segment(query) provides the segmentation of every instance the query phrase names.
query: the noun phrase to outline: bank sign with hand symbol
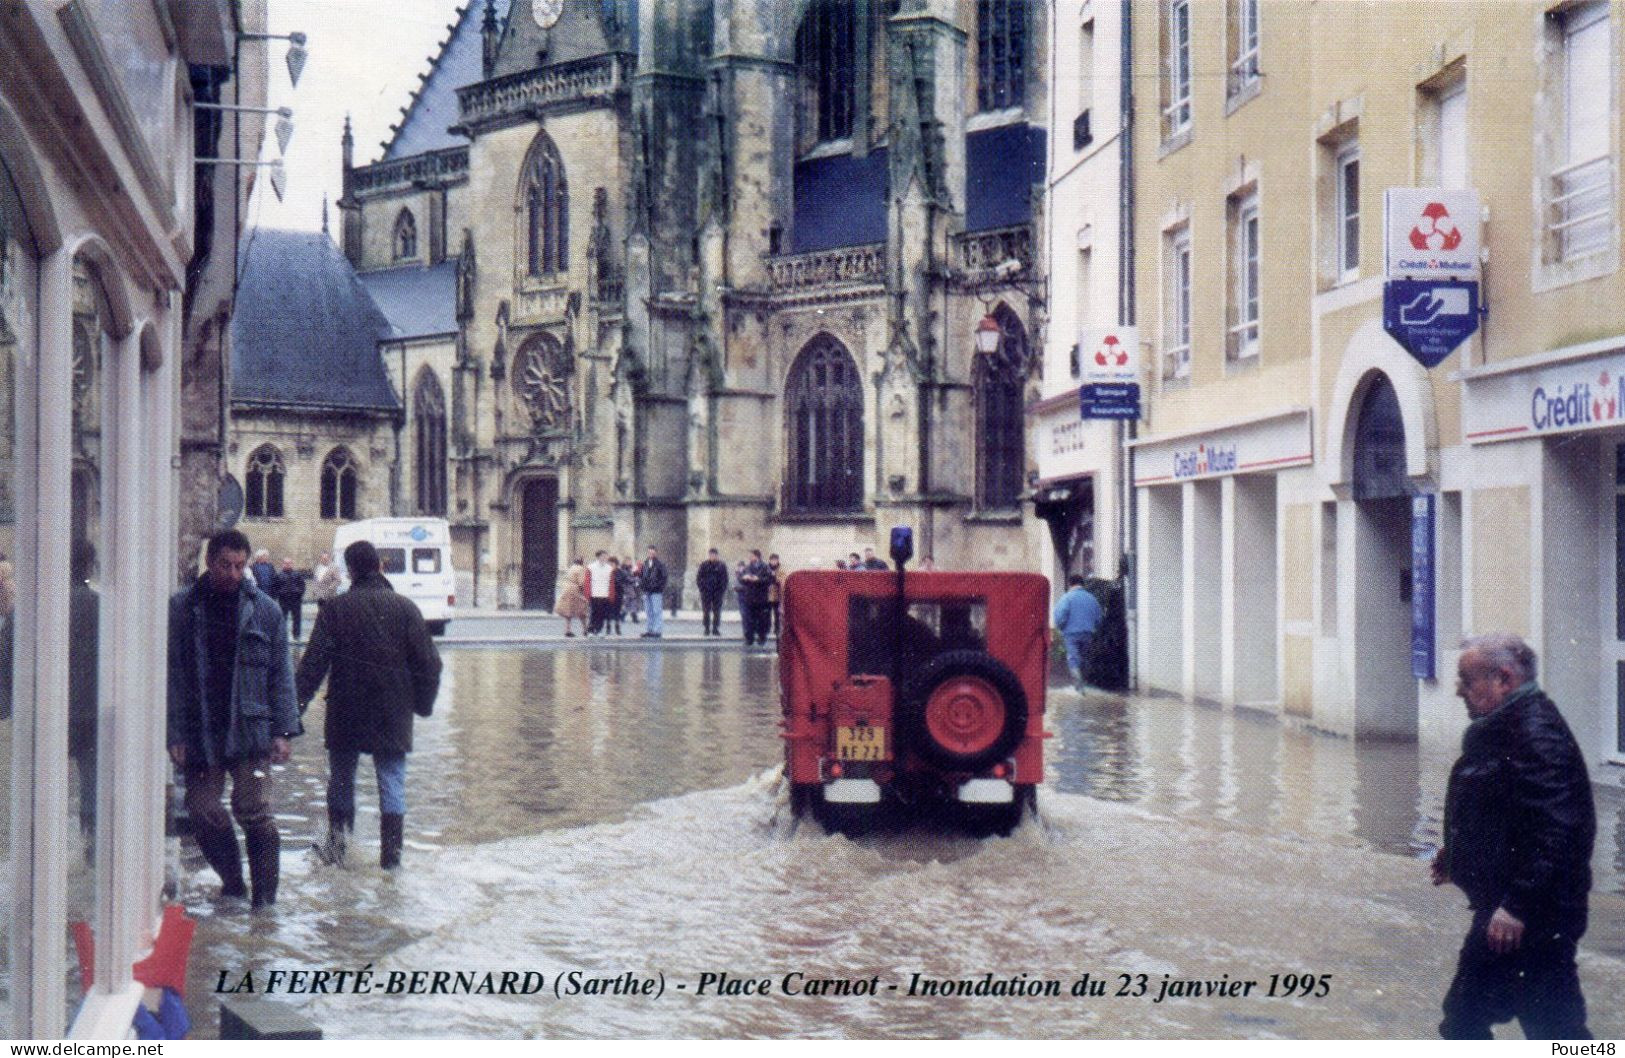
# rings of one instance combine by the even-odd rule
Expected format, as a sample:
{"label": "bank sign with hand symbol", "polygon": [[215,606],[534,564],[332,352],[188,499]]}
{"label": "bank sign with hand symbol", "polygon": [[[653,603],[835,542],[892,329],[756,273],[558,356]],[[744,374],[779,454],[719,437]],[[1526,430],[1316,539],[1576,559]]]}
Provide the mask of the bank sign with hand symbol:
{"label": "bank sign with hand symbol", "polygon": [[1427,369],[1438,365],[1476,331],[1479,325],[1480,209],[1476,192],[1468,190],[1393,188],[1385,192],[1385,274],[1383,323],[1386,331]]}

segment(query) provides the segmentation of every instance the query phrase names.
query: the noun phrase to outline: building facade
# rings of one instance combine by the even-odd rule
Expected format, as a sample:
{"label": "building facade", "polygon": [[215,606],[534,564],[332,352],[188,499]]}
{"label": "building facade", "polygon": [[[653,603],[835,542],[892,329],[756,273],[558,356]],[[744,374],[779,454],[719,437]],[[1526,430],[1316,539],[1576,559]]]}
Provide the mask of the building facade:
{"label": "building facade", "polygon": [[[736,558],[752,547],[779,552],[790,569],[823,564],[883,541],[892,524],[914,525],[918,552],[950,567],[1030,568],[1041,533],[1021,512],[1036,472],[1024,425],[1046,332],[1044,262],[1038,250],[1046,145],[1047,10],[1015,0],[738,0],[636,4],[475,0],[463,9],[378,162],[359,165],[347,138],[340,242],[368,290],[411,288],[418,297],[378,296],[395,334],[382,353],[402,410],[392,509],[448,517],[469,598],[481,605],[551,608],[558,574],[572,556],[604,548],[631,555],[654,543],[686,583],[710,546]],[[1002,328],[998,353],[977,357],[973,331],[985,315]],[[402,320],[433,288],[450,320]],[[252,451],[239,440],[233,473],[244,474]]]}
{"label": "building facade", "polygon": [[1123,210],[1122,4],[1108,0],[1069,0],[1052,4],[1050,48],[1055,76],[1051,91],[1053,140],[1049,163],[1045,240],[1051,296],[1039,402],[1031,408],[1030,427],[1039,480],[1034,491],[1035,512],[1046,529],[1039,566],[1059,592],[1070,574],[1115,578],[1128,533],[1122,496],[1123,466],[1122,428],[1114,421],[1081,419],[1079,389],[1099,332],[1133,323],[1123,279]]}
{"label": "building facade", "polygon": [[[164,876],[166,598],[174,585],[182,366],[211,353],[192,312],[214,313],[231,288],[236,229],[219,222],[242,205],[248,173],[193,163],[219,148],[221,116],[193,108],[225,88],[248,106],[263,101],[265,43],[239,47],[238,33],[264,29],[264,3],[13,0],[0,6],[0,553],[0,762],[9,808],[0,819],[0,855],[6,870],[0,917],[7,958],[0,965],[0,1036],[125,1037],[141,991],[130,970],[154,937]],[[71,940],[76,932],[95,950],[93,973]],[[257,156],[257,120],[242,130]]]}
{"label": "building facade", "polygon": [[[1410,6],[1135,0],[1134,68],[1159,72],[1135,123],[1136,266],[1142,336],[1154,352],[1150,421],[1133,447],[1139,563],[1139,676],[1149,687],[1292,714],[1339,733],[1450,744],[1466,721],[1453,687],[1460,636],[1502,629],[1524,634],[1542,656],[1542,677],[1595,765],[1625,761],[1624,641],[1616,390],[1625,347],[1618,206],[1620,5],[1612,3],[1466,3],[1432,10],[1421,32]],[[1427,370],[1384,330],[1384,191],[1393,187],[1475,191],[1482,210],[1449,222],[1482,235],[1480,328],[1439,366]],[[1387,222],[1425,242],[1443,204]],[[1601,766],[1593,775],[1618,782],[1619,769]]]}

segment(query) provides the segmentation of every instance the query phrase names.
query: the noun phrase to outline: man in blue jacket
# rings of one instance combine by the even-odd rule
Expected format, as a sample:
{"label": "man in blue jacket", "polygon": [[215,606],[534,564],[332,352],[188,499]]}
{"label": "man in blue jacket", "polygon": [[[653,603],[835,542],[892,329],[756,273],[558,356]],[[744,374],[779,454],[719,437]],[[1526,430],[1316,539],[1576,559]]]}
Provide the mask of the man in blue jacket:
{"label": "man in blue jacket", "polygon": [[[251,547],[244,534],[230,529],[208,539],[205,575],[170,599],[169,628],[167,746],[175,767],[185,775],[186,802],[200,850],[222,880],[222,897],[248,897],[232,818],[242,827],[247,846],[255,910],[275,904],[279,872],[279,834],[271,809],[271,765],[285,763],[291,755],[290,739],[301,733],[286,627],[280,606],[245,573]],[[228,775],[232,781],[231,811],[221,803]]]}
{"label": "man in blue jacket", "polygon": [[1102,609],[1098,601],[1084,586],[1084,577],[1074,573],[1068,577],[1068,590],[1057,603],[1052,614],[1054,627],[1060,632],[1065,647],[1068,669],[1079,690],[1083,690],[1088,676],[1087,660],[1090,643],[1103,617]]}

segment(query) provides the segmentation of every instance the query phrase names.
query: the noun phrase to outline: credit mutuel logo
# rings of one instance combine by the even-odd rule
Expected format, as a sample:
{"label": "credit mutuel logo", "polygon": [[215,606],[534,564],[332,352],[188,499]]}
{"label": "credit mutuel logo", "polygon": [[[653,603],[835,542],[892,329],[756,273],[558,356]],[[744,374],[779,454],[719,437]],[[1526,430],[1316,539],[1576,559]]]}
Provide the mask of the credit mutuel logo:
{"label": "credit mutuel logo", "polygon": [[1235,444],[1221,445],[1200,444],[1196,449],[1174,452],[1174,478],[1184,479],[1220,473],[1235,472],[1238,464]]}
{"label": "credit mutuel logo", "polygon": [[1571,428],[1615,421],[1625,409],[1625,372],[1613,378],[1605,370],[1595,380],[1536,387],[1531,394],[1530,415],[1531,426],[1536,430]]}

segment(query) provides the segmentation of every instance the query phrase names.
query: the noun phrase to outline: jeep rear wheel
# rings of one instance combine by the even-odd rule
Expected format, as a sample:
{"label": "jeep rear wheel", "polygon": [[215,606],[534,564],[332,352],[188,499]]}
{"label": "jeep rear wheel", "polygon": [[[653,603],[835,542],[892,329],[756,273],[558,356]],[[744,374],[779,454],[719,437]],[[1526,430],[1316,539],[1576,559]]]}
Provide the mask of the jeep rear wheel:
{"label": "jeep rear wheel", "polygon": [[927,662],[909,682],[902,718],[907,745],[933,764],[949,770],[976,770],[1008,756],[1022,739],[1028,719],[1027,698],[1018,678],[1008,667],[982,650],[948,651]]}

